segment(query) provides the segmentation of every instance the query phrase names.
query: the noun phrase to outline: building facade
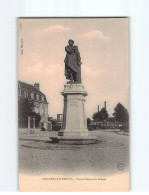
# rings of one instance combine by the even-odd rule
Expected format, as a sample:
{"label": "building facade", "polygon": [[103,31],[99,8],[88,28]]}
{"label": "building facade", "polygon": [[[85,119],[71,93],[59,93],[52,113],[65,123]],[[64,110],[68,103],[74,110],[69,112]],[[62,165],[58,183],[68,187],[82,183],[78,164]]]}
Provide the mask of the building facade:
{"label": "building facade", "polygon": [[31,99],[34,101],[35,109],[34,107],[34,112],[39,113],[41,117],[40,124],[38,124],[46,129],[47,129],[48,125],[48,103],[45,94],[43,94],[40,90],[40,84],[38,83],[36,83],[33,85],[20,81],[18,81],[18,99],[22,98],[26,98]]}
{"label": "building facade", "polygon": [[57,120],[58,122],[62,122],[63,118],[63,114],[57,114]]}

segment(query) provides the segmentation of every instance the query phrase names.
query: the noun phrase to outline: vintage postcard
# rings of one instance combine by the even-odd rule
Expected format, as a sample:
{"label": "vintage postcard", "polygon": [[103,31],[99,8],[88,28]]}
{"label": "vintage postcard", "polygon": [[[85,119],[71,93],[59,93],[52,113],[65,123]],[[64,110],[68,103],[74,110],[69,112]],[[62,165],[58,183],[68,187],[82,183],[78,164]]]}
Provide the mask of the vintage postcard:
{"label": "vintage postcard", "polygon": [[19,184],[19,191],[129,191],[129,136],[130,132],[129,127],[129,19],[125,17],[117,18],[18,18],[18,116]]}

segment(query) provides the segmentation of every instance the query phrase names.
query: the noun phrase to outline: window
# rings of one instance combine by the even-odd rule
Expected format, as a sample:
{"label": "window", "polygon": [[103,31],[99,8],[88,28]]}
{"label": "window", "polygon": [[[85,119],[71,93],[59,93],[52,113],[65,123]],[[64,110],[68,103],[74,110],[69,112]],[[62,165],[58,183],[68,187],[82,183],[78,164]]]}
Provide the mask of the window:
{"label": "window", "polygon": [[28,93],[28,97],[30,100],[31,96],[31,93],[29,91]]}
{"label": "window", "polygon": [[24,96],[26,99],[26,91],[24,91]]}
{"label": "window", "polygon": [[31,93],[31,99],[34,99],[34,93]]}
{"label": "window", "polygon": [[45,115],[45,111],[44,107],[42,107],[41,114],[42,115],[44,116]]}
{"label": "window", "polygon": [[39,99],[39,95],[37,93],[36,97],[38,101]]}
{"label": "window", "polygon": [[24,91],[24,97],[27,98],[28,96],[28,91]]}
{"label": "window", "polygon": [[21,88],[19,88],[18,93],[19,97],[21,97]]}
{"label": "window", "polygon": [[42,101],[44,101],[44,96],[42,96]]}
{"label": "window", "polygon": [[45,107],[45,117],[48,117],[48,109],[49,108]]}

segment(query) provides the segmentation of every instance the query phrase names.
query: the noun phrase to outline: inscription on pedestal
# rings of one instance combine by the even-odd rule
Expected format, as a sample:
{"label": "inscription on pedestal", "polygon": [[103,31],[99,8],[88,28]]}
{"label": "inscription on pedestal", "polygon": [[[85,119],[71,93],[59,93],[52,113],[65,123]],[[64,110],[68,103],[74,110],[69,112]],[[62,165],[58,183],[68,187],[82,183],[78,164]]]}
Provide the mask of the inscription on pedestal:
{"label": "inscription on pedestal", "polygon": [[67,106],[68,107],[73,106],[74,107],[78,107],[78,104],[76,100],[69,100]]}

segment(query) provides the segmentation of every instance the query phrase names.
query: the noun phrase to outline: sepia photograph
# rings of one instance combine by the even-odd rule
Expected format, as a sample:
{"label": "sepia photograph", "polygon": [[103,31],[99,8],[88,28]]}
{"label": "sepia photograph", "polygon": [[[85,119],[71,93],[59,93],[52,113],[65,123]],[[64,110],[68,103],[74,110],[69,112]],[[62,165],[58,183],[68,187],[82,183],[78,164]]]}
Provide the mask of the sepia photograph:
{"label": "sepia photograph", "polygon": [[129,122],[130,115],[129,104],[129,17],[109,17],[105,18],[99,17],[85,17],[31,18],[18,18],[18,40],[17,44],[18,52],[18,150],[19,172],[19,191],[129,191],[129,137],[130,133]]}

